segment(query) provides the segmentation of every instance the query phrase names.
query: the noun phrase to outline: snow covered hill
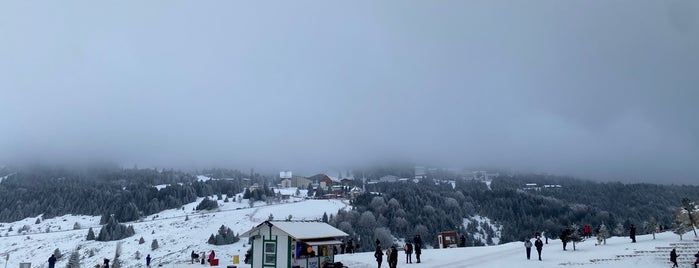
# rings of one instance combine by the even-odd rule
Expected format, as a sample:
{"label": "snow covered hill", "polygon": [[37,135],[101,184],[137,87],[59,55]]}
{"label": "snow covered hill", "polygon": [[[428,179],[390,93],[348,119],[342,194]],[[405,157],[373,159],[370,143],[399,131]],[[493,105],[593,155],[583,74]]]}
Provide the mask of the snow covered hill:
{"label": "snow covered hill", "polygon": [[[35,218],[28,218],[14,223],[2,223],[0,227],[0,265],[5,266],[5,257],[9,254],[6,267],[19,267],[20,263],[29,262],[35,267],[44,268],[48,267],[47,260],[57,247],[63,256],[56,264],[57,268],[66,267],[71,252],[78,249],[81,259],[81,268],[93,267],[105,258],[114,259],[117,242],[122,242],[122,253],[120,257],[123,267],[144,267],[146,254],[151,254],[153,264],[165,267],[177,267],[189,261],[191,250],[199,253],[214,250],[222,263],[231,263],[234,255],[239,255],[241,262],[249,246],[244,238],[240,241],[231,245],[214,246],[206,243],[211,234],[216,234],[222,224],[230,228],[237,234],[242,233],[272,216],[277,219],[283,219],[293,214],[293,220],[320,220],[323,214],[336,214],[339,209],[347,208],[348,203],[338,200],[307,200],[296,198],[278,204],[268,205],[258,201],[251,209],[247,200],[240,202],[224,202],[219,200],[219,210],[207,212],[195,212],[194,209],[203,197],[196,202],[188,204],[181,209],[175,209],[148,216],[142,221],[125,223],[134,227],[137,235],[118,241],[104,242],[86,241],[88,228],[92,227],[96,235],[100,232],[99,216],[65,216],[44,220],[37,224]],[[152,250],[150,245],[154,239],[158,240],[159,248]],[[135,258],[137,250],[141,254],[140,259]],[[81,227],[77,230],[72,229],[76,223]],[[142,244],[138,244],[141,237],[146,241]],[[20,231],[24,226],[29,229]]]}
{"label": "snow covered hill", "polygon": [[[202,268],[202,264],[189,264],[191,250],[199,253],[214,250],[221,261],[221,268],[232,264],[233,255],[238,255],[241,262],[248,247],[246,238],[232,245],[216,246],[205,243],[210,235],[216,233],[221,225],[225,225],[240,234],[272,216],[276,219],[283,219],[292,214],[294,220],[311,220],[320,219],[324,213],[336,214],[338,210],[349,208],[347,202],[336,200],[309,200],[294,198],[283,203],[268,205],[260,202],[251,207],[247,201],[237,202],[219,202],[220,209],[208,212],[197,212],[193,210],[201,199],[180,209],[170,210],[146,217],[143,221],[125,223],[134,226],[136,235],[121,241],[103,242],[85,240],[88,228],[92,227],[95,233],[99,233],[99,217],[70,215],[44,220],[37,224],[34,217],[11,223],[2,223],[0,227],[0,265],[15,268],[24,262],[32,262],[32,267],[47,268],[47,258],[58,248],[64,256],[57,263],[57,268],[66,267],[71,251],[79,250],[82,268],[89,268],[101,263],[103,258],[113,259],[117,243],[121,242],[123,267],[145,267],[145,255],[151,254],[155,266],[178,268]],[[650,235],[638,236],[638,243],[632,244],[626,237],[615,237],[608,239],[606,245],[596,246],[593,238],[578,244],[575,250],[563,251],[559,240],[550,240],[543,250],[543,261],[536,260],[536,250],[532,252],[532,260],[526,260],[523,243],[511,243],[495,246],[443,249],[423,249],[422,263],[416,264],[413,255],[413,264],[405,264],[405,254],[399,253],[399,267],[567,267],[661,267],[668,264],[670,247],[676,246],[680,255],[681,267],[688,267],[699,247],[699,243],[691,232],[684,236],[685,240],[680,241],[678,236],[670,232],[657,234],[654,241]],[[352,268],[376,267],[372,252],[338,255],[335,259]],[[152,250],[150,245],[154,239],[158,240],[159,249]],[[473,222],[486,222],[486,220],[473,218]],[[29,230],[17,231],[28,225]],[[5,255],[9,253],[9,259],[5,264]],[[142,244],[138,244],[141,237],[146,241]],[[238,267],[250,267],[244,264],[237,264]],[[81,229],[74,230],[76,222]],[[141,259],[135,258],[138,250]],[[290,193],[296,189],[288,189]],[[384,259],[383,267],[387,267]]]}

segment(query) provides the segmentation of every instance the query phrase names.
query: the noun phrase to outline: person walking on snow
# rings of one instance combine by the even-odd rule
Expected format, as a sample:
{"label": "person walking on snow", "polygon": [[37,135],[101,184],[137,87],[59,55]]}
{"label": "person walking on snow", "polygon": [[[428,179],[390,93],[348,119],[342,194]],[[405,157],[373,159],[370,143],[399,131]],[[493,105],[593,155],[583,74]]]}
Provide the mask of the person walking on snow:
{"label": "person walking on snow", "polygon": [[421,248],[420,244],[416,243],[415,244],[414,248],[415,248],[416,261],[417,263],[421,263],[420,254],[421,256]]}
{"label": "person walking on snow", "polygon": [[677,257],[680,256],[676,253],[676,249],[674,248],[673,248],[670,254],[670,260],[673,264],[672,268],[673,267],[678,267],[677,261]]}
{"label": "person walking on snow", "polygon": [[699,264],[699,252],[693,256],[697,257],[696,258],[694,265],[694,268],[697,268],[697,264]]}
{"label": "person walking on snow", "polygon": [[390,268],[396,268],[397,266],[397,250],[395,246],[392,246],[391,249],[390,257],[389,258]]}
{"label": "person walking on snow", "polygon": [[378,268],[381,268],[382,259],[384,254],[383,253],[380,247],[377,247],[375,252],[374,255],[376,259],[378,266]]}
{"label": "person walking on snow", "polygon": [[407,241],[407,242],[404,247],[404,248],[406,255],[406,263],[412,263],[412,258],[413,246],[410,241]]}
{"label": "person walking on snow", "polygon": [[530,256],[531,252],[532,244],[529,238],[526,238],[524,244],[526,251],[527,260],[530,260]]}
{"label": "person walking on snow", "polygon": [[54,268],[55,266],[56,259],[53,253],[49,259],[48,258],[49,268]]}
{"label": "person walking on snow", "polygon": [[146,258],[146,266],[149,267],[150,267],[151,260],[151,256],[148,254]]}
{"label": "person walking on snow", "polygon": [[632,243],[636,243],[636,228],[633,223],[632,225],[631,223],[630,228],[630,237],[632,241]]}
{"label": "person walking on snow", "polygon": [[537,251],[539,260],[541,261],[541,252],[543,247],[543,243],[540,238],[537,238],[534,244],[535,247]]}

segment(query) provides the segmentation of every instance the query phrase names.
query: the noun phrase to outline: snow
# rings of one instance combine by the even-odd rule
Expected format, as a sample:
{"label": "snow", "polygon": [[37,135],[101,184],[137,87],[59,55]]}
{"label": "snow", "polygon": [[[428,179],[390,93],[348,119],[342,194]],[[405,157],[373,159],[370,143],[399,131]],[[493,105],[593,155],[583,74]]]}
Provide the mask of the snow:
{"label": "snow", "polygon": [[494,232],[494,236],[491,239],[493,244],[499,244],[502,228],[502,227],[490,219],[479,215],[477,215],[464,219],[463,225],[465,229],[469,223],[473,222],[478,225],[476,227],[478,233],[473,234],[474,237],[485,244],[487,244],[486,242],[488,237],[483,227],[483,225],[489,226]]}
{"label": "snow", "polygon": [[212,178],[202,175],[197,175],[197,180],[201,181],[205,181],[212,180]]}
{"label": "snow", "polygon": [[[560,240],[549,240],[549,244],[544,245],[542,252],[542,261],[538,261],[535,249],[532,249],[532,259],[527,261],[524,247],[522,242],[507,243],[503,245],[479,247],[439,249],[423,249],[421,256],[422,263],[416,264],[414,253],[412,264],[405,264],[405,255],[399,250],[398,267],[439,267],[443,268],[478,267],[515,267],[519,268],[560,267],[587,267],[604,268],[633,267],[647,268],[669,266],[669,253],[672,245],[678,243],[685,243],[683,251],[678,246],[678,254],[682,255],[679,260],[680,267],[688,267],[699,248],[699,240],[688,240],[680,241],[678,236],[669,232],[656,234],[657,239],[653,240],[651,235],[637,236],[637,243],[631,243],[627,237],[615,237],[608,239],[606,245],[595,246],[595,238],[576,244],[576,251],[572,251],[572,245],[568,244],[568,251],[563,251]],[[340,261],[346,266],[354,268],[372,268],[377,266],[372,253],[356,253],[336,256],[336,261]],[[382,267],[387,267],[385,257]],[[686,233],[686,237],[694,236]]]}
{"label": "snow", "polygon": [[[222,224],[240,234],[260,224],[272,214],[274,218],[281,220],[292,214],[294,220],[311,220],[320,219],[324,213],[336,214],[339,209],[349,209],[347,202],[342,200],[301,200],[269,205],[257,202],[251,209],[246,199],[241,202],[219,202],[220,208],[213,211],[197,212],[193,210],[202,198],[186,205],[181,209],[174,209],[147,216],[141,221],[126,223],[135,227],[136,235],[120,241],[103,242],[85,241],[88,227],[92,227],[96,235],[100,232],[99,216],[68,215],[44,220],[35,225],[36,218],[29,218],[11,223],[1,223],[0,231],[0,266],[17,267],[23,262],[31,262],[33,267],[46,268],[48,258],[57,247],[65,256],[57,262],[57,268],[66,267],[69,254],[79,248],[82,268],[89,268],[101,263],[103,258],[113,259],[117,243],[122,242],[122,253],[121,258],[123,267],[144,267],[146,254],[151,254],[154,266],[178,268],[203,267],[199,264],[188,264],[191,251],[199,253],[215,250],[222,266],[232,265],[233,256],[238,254],[241,263],[249,246],[246,238],[232,245],[217,246],[206,244],[209,236],[216,233]],[[691,232],[684,235],[684,241],[680,241],[678,236],[670,232],[656,234],[657,239],[653,240],[651,235],[636,236],[638,243],[631,243],[627,237],[613,237],[607,240],[607,245],[595,246],[595,238],[576,244],[576,252],[568,244],[568,251],[563,251],[559,240],[550,240],[543,250],[543,261],[536,260],[536,251],[532,250],[533,260],[526,260],[522,242],[482,247],[439,249],[422,249],[422,264],[413,263],[408,266],[421,267],[552,267],[661,267],[668,264],[670,247],[682,243],[678,250],[680,257],[680,267],[688,267],[699,247],[699,242]],[[352,268],[372,268],[377,266],[372,254],[373,252],[337,255],[335,259]],[[403,253],[399,253],[399,267],[407,267]],[[16,231],[26,224],[31,230],[21,235]],[[151,250],[152,239],[158,239],[159,249]],[[73,226],[77,221],[82,229],[73,230]],[[135,259],[135,251],[140,251],[141,260]],[[485,218],[471,218],[481,222],[490,222]],[[238,263],[237,267],[246,268],[250,265]],[[142,236],[145,241],[144,245],[137,242]],[[5,254],[9,254],[9,260],[4,264]],[[88,251],[94,251],[94,256],[89,256]],[[50,233],[45,232],[48,226]],[[387,267],[384,259],[383,267]]]}
{"label": "snow", "polygon": [[[270,213],[280,220],[292,213],[294,220],[310,220],[321,219],[323,214],[336,214],[338,210],[348,208],[347,203],[337,200],[309,200],[269,205],[257,201],[255,207],[250,208],[246,199],[241,202],[225,202],[218,200],[220,208],[213,211],[197,212],[192,209],[204,198],[200,198],[195,202],[186,205],[181,209],[173,209],[145,217],[140,221],[125,223],[134,227],[136,235],[119,241],[101,242],[84,240],[91,226],[96,235],[100,232],[99,216],[68,215],[44,220],[35,225],[36,217],[28,218],[12,223],[0,223],[0,265],[5,266],[5,255],[9,254],[8,267],[18,267],[20,263],[31,262],[33,267],[44,268],[48,267],[47,260],[57,247],[64,256],[56,264],[57,268],[65,267],[71,252],[79,248],[82,268],[88,268],[100,264],[105,257],[113,260],[117,243],[122,242],[122,251],[121,258],[123,267],[143,267],[147,253],[151,255],[153,264],[169,267],[180,267],[188,264],[192,249],[197,253],[215,251],[222,264],[231,263],[234,255],[238,255],[241,261],[249,246],[246,237],[231,245],[215,246],[206,243],[211,234],[216,234],[221,225],[225,225],[238,235],[267,220]],[[30,226],[30,230],[22,234],[16,232],[24,225]],[[158,240],[159,248],[151,251],[151,244],[154,239]],[[81,229],[73,231],[73,225],[77,222],[81,225]],[[141,257],[140,261],[134,258],[136,251],[140,251]],[[146,240],[142,245],[137,242],[142,237]],[[90,251],[95,252],[93,257],[88,256]],[[49,233],[45,232],[47,227],[51,228]],[[7,231],[11,226],[14,231]]]}

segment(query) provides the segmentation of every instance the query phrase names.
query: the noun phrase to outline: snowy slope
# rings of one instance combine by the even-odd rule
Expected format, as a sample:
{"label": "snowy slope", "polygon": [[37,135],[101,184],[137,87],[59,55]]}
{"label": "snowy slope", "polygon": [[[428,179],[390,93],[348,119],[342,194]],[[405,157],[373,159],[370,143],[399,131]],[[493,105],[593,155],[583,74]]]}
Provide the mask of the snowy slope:
{"label": "snowy slope", "polygon": [[[144,267],[146,253],[152,255],[154,265],[177,268],[202,267],[198,264],[188,264],[191,250],[198,252],[215,250],[223,266],[232,265],[232,255],[239,255],[241,262],[248,246],[245,238],[233,245],[217,246],[206,244],[208,237],[216,232],[221,225],[226,225],[237,233],[241,233],[265,220],[272,214],[275,219],[283,219],[290,215],[296,220],[321,218],[323,213],[336,214],[337,210],[349,208],[347,203],[339,200],[308,200],[298,199],[279,204],[268,205],[258,202],[251,208],[246,200],[239,202],[219,202],[221,208],[216,211],[200,213],[192,211],[201,199],[180,209],[170,210],[146,217],[144,221],[131,223],[137,232],[135,236],[122,240],[122,259],[124,267]],[[617,237],[608,239],[607,245],[595,246],[593,239],[577,244],[575,252],[569,244],[569,251],[562,251],[559,240],[550,240],[543,250],[543,261],[526,260],[523,243],[510,243],[502,245],[470,248],[436,249],[424,249],[422,257],[423,263],[405,264],[403,253],[399,254],[399,267],[566,267],[661,267],[667,264],[670,246],[680,242],[677,235],[668,232],[659,234],[655,240],[649,235],[639,236],[635,244],[630,243],[628,238]],[[0,227],[0,265],[5,266],[4,255],[10,253],[7,267],[17,268],[21,262],[31,262],[33,267],[46,268],[48,258],[57,247],[65,255],[57,264],[57,268],[65,268],[71,251],[79,248],[82,268],[93,267],[105,258],[113,259],[117,242],[85,241],[88,227],[93,227],[95,233],[99,233],[99,217],[83,216],[64,216],[35,223],[36,217],[12,223],[3,223]],[[340,255],[335,259],[352,268],[376,267],[372,253],[359,253],[350,255]],[[684,241],[679,250],[682,267],[688,267],[690,251],[699,251],[699,242],[695,242],[692,232],[684,236]],[[25,225],[31,228],[26,234],[18,234],[16,230]],[[158,239],[159,248],[152,251],[150,246],[153,239]],[[83,227],[79,230],[73,230],[73,225],[77,222]],[[136,250],[142,254],[141,260],[135,258]],[[144,237],[145,244],[137,243],[140,237]],[[88,251],[94,251],[94,256],[88,256]],[[237,267],[250,267],[238,263]],[[14,231],[8,232],[10,225]],[[45,233],[47,226],[50,232]],[[386,267],[385,259],[382,267]]]}
{"label": "snowy slope", "polygon": [[[241,262],[248,248],[247,239],[243,238],[238,242],[231,245],[219,246],[210,245],[206,243],[211,234],[216,234],[221,225],[225,225],[238,234],[248,230],[268,218],[271,213],[275,219],[282,219],[293,213],[293,220],[309,220],[320,219],[324,213],[336,214],[338,210],[346,208],[347,204],[338,200],[307,200],[299,199],[267,206],[258,201],[251,209],[247,200],[240,202],[224,202],[219,200],[220,210],[208,212],[197,212],[193,210],[203,197],[196,202],[185,205],[183,209],[175,209],[148,216],[143,221],[126,223],[133,226],[136,231],[136,235],[123,240],[121,257],[124,267],[144,267],[146,254],[151,254],[154,264],[166,267],[178,267],[188,261],[191,251],[201,252],[214,250],[222,263],[231,263],[233,255],[240,255]],[[35,223],[36,218],[29,218],[13,223],[3,223],[0,227],[0,265],[5,266],[5,254],[10,254],[6,267],[18,267],[21,262],[31,262],[33,267],[48,268],[47,260],[57,247],[64,256],[56,264],[57,268],[66,267],[70,253],[79,248],[82,268],[93,267],[105,258],[114,259],[117,241],[105,242],[85,241],[89,226],[93,228],[96,235],[100,232],[99,217],[87,216],[64,216]],[[32,228],[27,232],[20,234],[15,231],[26,225]],[[158,240],[159,249],[151,250],[151,244],[154,239]],[[76,221],[82,226],[80,230],[72,230]],[[140,261],[135,258],[136,250],[142,254]],[[146,240],[142,245],[137,242],[142,237]],[[94,252],[94,256],[89,256],[90,251]],[[48,226],[51,232],[45,232]],[[14,231],[7,231],[11,226]]]}

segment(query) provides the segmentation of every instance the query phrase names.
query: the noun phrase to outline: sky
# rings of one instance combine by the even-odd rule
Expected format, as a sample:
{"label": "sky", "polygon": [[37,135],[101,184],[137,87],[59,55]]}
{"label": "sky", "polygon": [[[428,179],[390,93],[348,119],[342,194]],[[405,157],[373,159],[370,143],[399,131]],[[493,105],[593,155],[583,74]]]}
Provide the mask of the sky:
{"label": "sky", "polygon": [[120,1],[113,3],[86,1],[45,2],[7,1],[0,4],[0,162],[37,161],[75,162],[100,160],[144,166],[185,168],[214,166],[279,170],[317,170],[400,161],[454,167],[494,167],[515,172],[544,172],[592,179],[696,184],[699,167],[699,59],[699,1],[645,1],[442,1],[275,1],[260,3],[229,1]]}

